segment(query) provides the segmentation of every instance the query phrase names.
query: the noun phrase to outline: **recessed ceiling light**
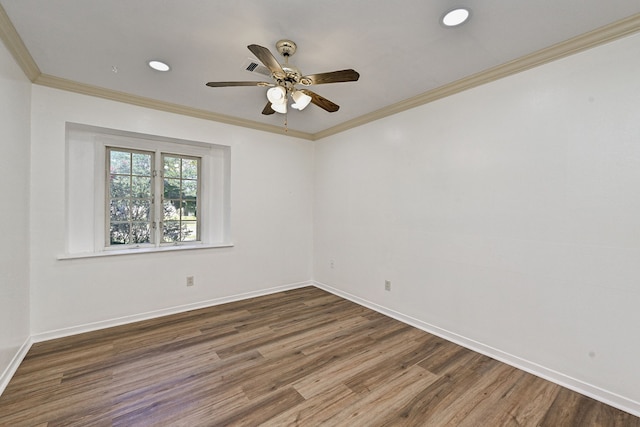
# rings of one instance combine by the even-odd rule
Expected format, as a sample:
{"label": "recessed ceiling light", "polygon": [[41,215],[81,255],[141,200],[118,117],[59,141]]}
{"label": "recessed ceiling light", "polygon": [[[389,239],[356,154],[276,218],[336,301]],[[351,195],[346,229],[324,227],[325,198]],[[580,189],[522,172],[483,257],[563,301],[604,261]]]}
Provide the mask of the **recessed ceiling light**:
{"label": "recessed ceiling light", "polygon": [[456,8],[444,14],[441,20],[442,24],[448,27],[452,27],[460,25],[468,20],[470,14],[470,10],[466,8]]}
{"label": "recessed ceiling light", "polygon": [[161,61],[156,60],[152,60],[148,62],[148,65],[155,70],[160,71],[169,71],[171,67],[167,64]]}

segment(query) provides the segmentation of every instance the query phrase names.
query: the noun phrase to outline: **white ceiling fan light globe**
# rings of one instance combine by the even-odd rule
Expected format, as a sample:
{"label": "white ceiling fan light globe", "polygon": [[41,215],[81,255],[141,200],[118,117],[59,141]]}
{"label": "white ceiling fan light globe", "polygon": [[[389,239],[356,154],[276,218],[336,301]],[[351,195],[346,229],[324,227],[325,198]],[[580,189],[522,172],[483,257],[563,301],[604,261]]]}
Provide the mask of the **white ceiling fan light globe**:
{"label": "white ceiling fan light globe", "polygon": [[308,106],[312,99],[311,96],[310,96],[300,91],[297,90],[292,93],[292,98],[295,102],[296,103],[292,104],[292,108],[300,110],[302,110]]}
{"label": "white ceiling fan light globe", "polygon": [[267,92],[267,97],[269,101],[273,104],[286,104],[286,90],[280,86],[270,88]]}
{"label": "white ceiling fan light globe", "polygon": [[277,112],[282,114],[286,114],[287,112],[287,103],[285,102],[277,104],[272,103],[271,106],[272,109]]}

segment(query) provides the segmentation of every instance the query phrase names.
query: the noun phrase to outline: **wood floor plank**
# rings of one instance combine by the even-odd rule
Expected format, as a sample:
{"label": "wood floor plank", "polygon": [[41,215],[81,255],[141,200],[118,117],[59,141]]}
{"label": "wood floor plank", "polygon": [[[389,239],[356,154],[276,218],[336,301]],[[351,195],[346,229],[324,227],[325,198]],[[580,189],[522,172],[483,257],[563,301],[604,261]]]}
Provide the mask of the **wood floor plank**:
{"label": "wood floor plank", "polygon": [[561,388],[556,398],[546,413],[540,425],[561,425],[576,426],[581,425],[588,426],[611,427],[627,426],[636,427],[640,426],[640,418],[630,416],[621,411],[569,390]]}
{"label": "wood floor plank", "polygon": [[[371,347],[372,342],[366,337],[356,337],[347,346],[340,348],[335,348],[330,351],[316,353],[309,356],[301,352],[294,352],[297,358],[289,363],[289,359],[281,355],[276,359],[270,359],[276,370],[272,369],[256,374],[250,373],[251,377],[246,379],[248,385],[245,389],[246,394],[251,398],[264,393],[289,386],[294,385],[298,382],[316,375],[322,375],[325,370],[330,367],[335,366],[339,359],[348,359],[356,348],[363,351]],[[280,361],[284,361],[285,365]]]}
{"label": "wood floor plank", "polygon": [[276,358],[281,354],[285,354],[294,351],[302,351],[308,346],[309,342],[314,342],[321,341],[329,337],[334,337],[342,331],[348,331],[357,326],[367,323],[367,319],[360,317],[353,317],[343,320],[341,319],[334,321],[321,324],[313,323],[307,325],[301,330],[292,331],[284,335],[274,337],[274,339],[259,346],[258,349],[263,356],[271,358]]}
{"label": "wood floor plank", "polygon": [[424,358],[425,352],[429,351],[440,339],[432,335],[422,335],[413,340],[408,340],[401,352],[393,357],[388,357],[382,358],[379,362],[356,374],[351,376],[345,383],[350,389],[358,393],[365,393],[370,391],[378,385],[383,383],[394,377],[399,373],[417,364],[420,360]]}
{"label": "wood floor plank", "polygon": [[372,337],[372,332],[385,327],[385,319],[376,319],[363,324],[359,323],[353,326],[349,329],[342,329],[321,339],[315,339],[311,340],[299,350],[303,353],[310,356],[319,353],[325,353],[333,351],[335,349],[343,349],[346,347],[351,348],[351,351],[357,351],[362,342],[361,340],[364,339],[372,344],[375,340]]}
{"label": "wood floor plank", "polygon": [[328,419],[321,425],[333,425],[372,426],[377,424],[381,418],[392,416],[401,413],[401,408],[412,399],[413,394],[427,387],[436,380],[437,376],[418,366],[414,365],[398,374],[395,378],[381,385],[365,395],[359,400],[339,413]]}
{"label": "wood floor plank", "polygon": [[559,388],[553,384],[530,374],[525,374],[522,378],[514,382],[505,393],[500,396],[499,404],[505,410],[497,412],[491,408],[486,408],[482,416],[482,421],[490,425],[541,425],[541,421],[547,409],[555,399],[558,393]]}
{"label": "wood floor plank", "polygon": [[325,391],[314,399],[307,399],[300,404],[293,407],[267,421],[264,426],[284,427],[287,426],[318,426],[348,407],[349,407],[362,398],[343,384],[339,384],[334,387]]}
{"label": "wood floor plank", "polygon": [[388,357],[394,357],[398,354],[406,351],[406,342],[414,338],[421,331],[413,330],[404,335],[396,335],[380,342],[375,345],[350,354],[348,358],[336,358],[334,363],[299,380],[293,383],[293,387],[306,398],[310,398],[341,382],[347,380]]}
{"label": "wood floor plank", "polygon": [[292,388],[290,387],[263,396],[259,399],[253,401],[236,411],[225,417],[216,416],[212,424],[217,425],[254,426],[266,423],[272,418],[276,417],[289,408],[295,406],[304,402],[304,398]]}
{"label": "wood floor plank", "polygon": [[399,412],[401,418],[398,418],[398,414],[390,414],[390,418],[384,418],[380,420],[379,425],[420,425],[424,424],[436,426],[445,426],[448,419],[456,414],[459,409],[455,406],[465,404],[465,395],[468,389],[485,376],[493,376],[496,369],[500,368],[501,363],[482,355],[476,354],[474,359],[470,360],[463,364],[453,367],[445,373],[440,375],[438,379],[427,387],[415,393],[412,398]]}
{"label": "wood floor plank", "polygon": [[34,344],[0,398],[0,427],[89,426],[339,426],[570,426],[640,427],[640,418],[611,407],[313,287],[307,287]]}

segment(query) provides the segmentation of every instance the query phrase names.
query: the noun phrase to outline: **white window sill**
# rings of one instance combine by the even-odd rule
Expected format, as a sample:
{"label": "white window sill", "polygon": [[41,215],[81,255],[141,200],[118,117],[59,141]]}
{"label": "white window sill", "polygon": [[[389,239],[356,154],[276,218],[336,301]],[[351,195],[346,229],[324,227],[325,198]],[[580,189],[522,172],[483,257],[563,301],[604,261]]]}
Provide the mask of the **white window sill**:
{"label": "white window sill", "polygon": [[233,243],[222,243],[219,244],[180,245],[155,247],[132,248],[121,250],[107,250],[98,252],[82,253],[58,255],[57,260],[67,260],[87,258],[103,257],[127,255],[168,252],[175,251],[196,250],[205,249],[234,247]]}

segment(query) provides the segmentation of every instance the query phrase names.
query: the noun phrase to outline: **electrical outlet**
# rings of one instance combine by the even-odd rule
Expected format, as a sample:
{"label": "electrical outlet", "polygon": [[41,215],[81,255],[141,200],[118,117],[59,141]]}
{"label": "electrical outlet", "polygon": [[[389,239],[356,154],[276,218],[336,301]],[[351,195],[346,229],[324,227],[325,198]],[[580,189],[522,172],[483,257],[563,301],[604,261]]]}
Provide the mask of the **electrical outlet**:
{"label": "electrical outlet", "polygon": [[194,286],[194,276],[187,276],[186,279],[186,286]]}
{"label": "electrical outlet", "polygon": [[387,291],[391,291],[391,281],[387,280],[385,280],[385,290]]}
{"label": "electrical outlet", "polygon": [[333,269],[335,268],[335,261],[332,259],[330,259],[329,264],[330,264],[330,268]]}

